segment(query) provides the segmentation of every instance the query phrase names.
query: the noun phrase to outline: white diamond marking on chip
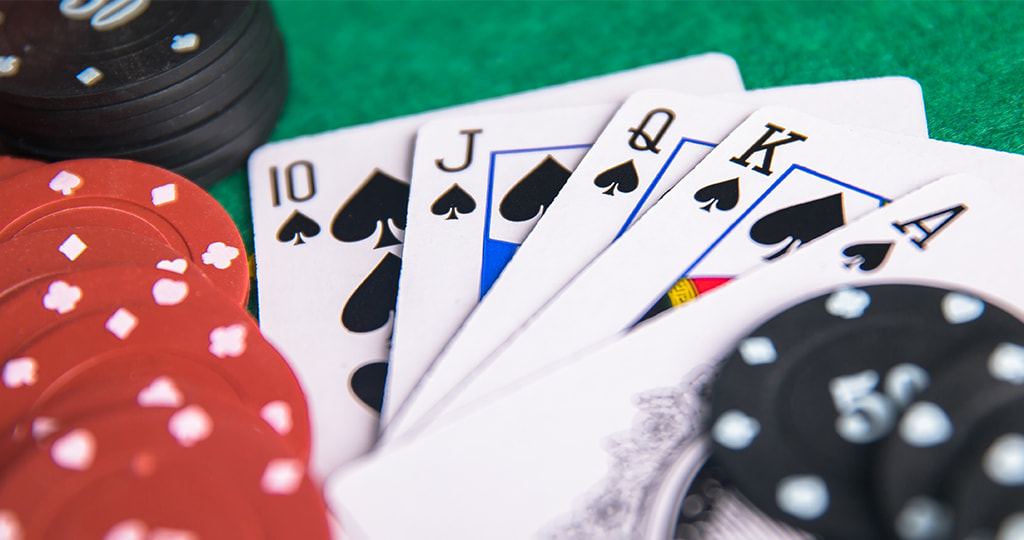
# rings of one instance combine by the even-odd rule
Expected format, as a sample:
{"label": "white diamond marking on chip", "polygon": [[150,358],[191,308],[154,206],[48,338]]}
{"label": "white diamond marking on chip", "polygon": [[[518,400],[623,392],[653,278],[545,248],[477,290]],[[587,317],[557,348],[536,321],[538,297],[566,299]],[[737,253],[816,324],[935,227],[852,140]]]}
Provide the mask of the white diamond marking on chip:
{"label": "white diamond marking on chip", "polygon": [[212,330],[209,336],[210,340],[210,344],[209,349],[210,353],[219,358],[232,357],[236,358],[244,354],[246,348],[247,328],[241,323],[223,327],[219,327]]}
{"label": "white diamond marking on chip", "polygon": [[82,290],[78,287],[61,280],[56,280],[50,284],[47,291],[42,300],[43,305],[45,309],[56,312],[59,314],[65,314],[75,309],[79,300],[82,298]]}
{"label": "white diamond marking on chip", "polygon": [[987,363],[987,368],[990,374],[994,378],[1001,381],[1016,385],[1024,384],[1024,347],[1016,344],[1003,342],[995,347],[989,357]]}
{"label": "white diamond marking on chip", "polygon": [[836,291],[829,296],[825,303],[826,311],[831,315],[845,319],[853,319],[861,317],[871,302],[871,297],[867,292],[859,289],[851,288],[845,288]]}
{"label": "white diamond marking on chip", "polygon": [[7,540],[24,540],[24,533],[22,527],[15,513],[9,510],[0,510],[0,539]]}
{"label": "white diamond marking on chip", "polygon": [[781,479],[776,488],[776,505],[783,511],[799,519],[810,521],[821,517],[827,511],[830,504],[830,497],[827,485],[821,477],[814,475],[792,475]]}
{"label": "white diamond marking on chip", "polygon": [[90,66],[81,71],[76,77],[80,82],[86,86],[91,86],[100,81],[103,77],[103,73],[96,68]]}
{"label": "white diamond marking on chip", "polygon": [[983,456],[982,465],[985,474],[994,482],[1000,485],[1010,487],[1018,487],[1024,485],[1024,435],[1017,433],[1009,433],[999,437],[992,443]]}
{"label": "white diamond marking on chip", "polygon": [[73,233],[59,246],[58,250],[70,261],[74,261],[87,249],[87,245],[75,234]]}
{"label": "white diamond marking on chip", "polygon": [[11,55],[0,57],[0,77],[11,77],[17,74],[20,70],[21,61],[19,57]]}
{"label": "white diamond marking on chip", "polygon": [[896,517],[894,525],[900,538],[910,540],[938,538],[952,537],[953,517],[948,509],[940,502],[930,497],[924,496],[915,496],[908,500]]}
{"label": "white diamond marking on chip", "polygon": [[295,459],[274,459],[269,462],[261,478],[260,484],[261,488],[265,493],[273,495],[290,495],[296,492],[301,485],[305,472],[302,463]]}
{"label": "white diamond marking on chip", "polygon": [[176,186],[174,183],[169,183],[152,189],[151,191],[152,203],[156,206],[160,206],[174,202],[177,200]]}
{"label": "white diamond marking on chip", "polygon": [[83,471],[91,467],[96,454],[96,440],[94,434],[83,428],[76,428],[56,440],[51,447],[50,454],[54,463],[63,468],[76,471]]}
{"label": "white diamond marking on chip", "polygon": [[944,296],[941,302],[941,309],[944,316],[947,321],[952,324],[961,324],[975,320],[983,314],[985,307],[984,302],[978,298],[963,293],[951,292]]}
{"label": "white diamond marking on chip", "polygon": [[747,448],[754,440],[760,432],[761,426],[758,420],[745,414],[741,411],[734,409],[725,412],[719,416],[711,430],[711,438],[723,446],[732,450],[741,450]]}
{"label": "white diamond marking on chip", "polygon": [[900,420],[899,427],[899,433],[902,439],[911,446],[919,448],[933,447],[948,442],[954,432],[954,427],[947,413],[936,403],[922,401],[915,403],[908,408]]}
{"label": "white diamond marking on chip", "polygon": [[211,265],[218,269],[222,270],[230,267],[233,260],[239,256],[240,252],[237,248],[227,245],[222,242],[214,242],[209,244],[207,250],[201,256],[202,260],[204,264]]}
{"label": "white diamond marking on chip", "polygon": [[738,352],[746,364],[753,366],[774,363],[777,359],[777,352],[770,338],[761,336],[756,336],[743,339],[738,346]]}
{"label": "white diamond marking on chip", "polygon": [[38,364],[35,359],[28,357],[20,357],[7,361],[4,365],[1,376],[5,387],[14,389],[15,388],[28,387],[34,385],[37,381]]}
{"label": "white diamond marking on chip", "polygon": [[199,48],[200,42],[199,36],[195,32],[182,35],[177,35],[173,36],[171,46],[172,51],[179,53],[184,53],[193,52]]}
{"label": "white diamond marking on chip", "polygon": [[191,447],[209,437],[213,431],[213,421],[206,411],[197,405],[191,405],[178,411],[171,416],[168,422],[168,431],[182,447]]}
{"label": "white diamond marking on chip", "polygon": [[186,259],[182,258],[178,258],[173,260],[162,260],[157,263],[156,268],[158,269],[180,274],[178,275],[184,274],[188,266]]}
{"label": "white diamond marking on chip", "polygon": [[152,288],[152,296],[156,304],[162,306],[169,306],[178,305],[188,297],[189,291],[189,287],[187,283],[183,281],[179,281],[167,278],[160,278],[154,284]]}
{"label": "white diamond marking on chip", "polygon": [[170,377],[162,376],[156,378],[148,385],[137,393],[137,403],[142,407],[149,407],[176,408],[181,407],[184,403],[184,398],[181,391]]}
{"label": "white diamond marking on chip", "polygon": [[280,435],[284,436],[290,433],[293,427],[293,421],[291,407],[284,401],[277,400],[265,404],[260,410],[260,417]]}
{"label": "white diamond marking on chip", "polygon": [[120,308],[106,321],[105,328],[117,337],[122,340],[126,339],[138,324],[138,318],[125,308]]}
{"label": "white diamond marking on chip", "polygon": [[50,181],[48,185],[51,190],[66,196],[70,195],[78,188],[82,185],[83,181],[80,177],[67,171],[62,170],[55,175]]}

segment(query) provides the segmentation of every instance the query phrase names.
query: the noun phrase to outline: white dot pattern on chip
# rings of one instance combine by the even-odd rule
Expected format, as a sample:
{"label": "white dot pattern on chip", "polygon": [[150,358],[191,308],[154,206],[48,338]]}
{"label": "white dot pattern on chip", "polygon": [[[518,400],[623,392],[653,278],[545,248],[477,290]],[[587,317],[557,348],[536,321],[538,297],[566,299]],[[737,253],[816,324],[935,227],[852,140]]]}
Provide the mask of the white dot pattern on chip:
{"label": "white dot pattern on chip", "polygon": [[59,246],[58,251],[64,255],[69,261],[75,261],[88,246],[75,234],[72,234]]}
{"label": "white dot pattern on chip", "polygon": [[82,298],[82,290],[78,287],[61,280],[56,280],[49,285],[46,293],[43,297],[42,302],[45,309],[56,312],[59,314],[65,314],[75,309],[79,300]]}
{"label": "white dot pattern on chip", "polygon": [[184,274],[188,267],[187,259],[182,258],[178,258],[173,260],[162,260],[157,263],[156,268],[162,270],[172,272],[178,274]]}
{"label": "white dot pattern on chip", "polygon": [[295,493],[301,485],[305,472],[303,465],[298,459],[272,459],[266,467],[260,482],[261,489],[267,494],[276,495],[290,495]]}
{"label": "white dot pattern on chip", "polygon": [[753,366],[774,363],[777,359],[777,352],[771,339],[767,337],[759,336],[742,339],[737,350],[746,364]]}
{"label": "white dot pattern on chip", "polygon": [[871,302],[871,297],[867,292],[859,289],[851,288],[844,288],[834,292],[826,299],[825,306],[826,312],[836,317],[847,319],[853,319],[861,317]]}
{"label": "white dot pattern on chip", "polygon": [[963,293],[951,292],[945,295],[941,302],[941,308],[943,315],[948,322],[952,324],[961,324],[975,320],[983,314],[985,307],[984,302],[978,298]]}
{"label": "white dot pattern on chip", "polygon": [[186,34],[173,36],[171,46],[172,51],[179,53],[184,53],[193,52],[199,48],[200,43],[200,39],[198,35],[194,33],[190,33]]}
{"label": "white dot pattern on chip", "polygon": [[265,404],[260,410],[260,417],[280,435],[284,436],[291,432],[293,427],[293,420],[291,408],[288,403],[280,400],[276,400]]}
{"label": "white dot pattern on chip", "polygon": [[732,450],[743,450],[751,444],[760,432],[761,426],[758,420],[736,409],[732,409],[719,416],[712,428],[711,433],[712,439],[721,445]]}
{"label": "white dot pattern on chip", "polygon": [[1016,385],[1024,384],[1024,347],[1012,343],[1002,342],[994,348],[987,361],[987,368],[991,376],[997,380]]}
{"label": "white dot pattern on chip", "polygon": [[948,442],[954,432],[954,427],[947,413],[936,403],[922,401],[912,404],[905,412],[899,423],[899,433],[902,440],[911,446],[919,448],[933,447]]}
{"label": "white dot pattern on chip", "polygon": [[53,191],[58,192],[65,196],[73,194],[75,190],[81,186],[83,182],[82,178],[68,171],[60,170],[49,182],[48,187]]}
{"label": "white dot pattern on chip", "polygon": [[23,529],[15,513],[6,509],[0,510],[0,539],[5,540],[24,540],[24,534]]}
{"label": "white dot pattern on chip", "polygon": [[84,471],[91,467],[96,453],[96,438],[91,432],[83,428],[76,428],[55,440],[50,449],[51,458],[55,464],[67,470]]}
{"label": "white dot pattern on chip", "polygon": [[924,540],[951,537],[953,522],[952,512],[935,499],[924,496],[916,496],[907,501],[896,517],[894,527],[900,540]]}
{"label": "white dot pattern on chip", "polygon": [[805,521],[811,521],[822,517],[828,510],[830,503],[830,494],[826,483],[821,477],[814,475],[792,475],[781,479],[776,487],[776,504],[783,512]]}
{"label": "white dot pattern on chip", "polygon": [[177,305],[184,301],[188,296],[189,292],[189,287],[186,282],[165,278],[160,278],[154,284],[152,288],[152,296],[156,304],[162,306],[172,306]]}
{"label": "white dot pattern on chip", "polygon": [[60,425],[56,418],[48,417],[38,417],[31,422],[31,432],[32,436],[37,442],[55,433],[60,429]]}
{"label": "white dot pattern on chip", "polygon": [[215,328],[210,334],[210,344],[209,349],[210,353],[219,358],[232,357],[236,358],[244,354],[246,348],[247,328],[241,323],[223,327]]}
{"label": "white dot pattern on chip", "polygon": [[1016,512],[1006,517],[1000,524],[995,536],[994,540],[1019,540],[1024,539],[1024,512]]}
{"label": "white dot pattern on chip", "polygon": [[90,66],[81,71],[76,77],[84,86],[92,86],[103,79],[103,74],[99,69]]}
{"label": "white dot pattern on chip", "polygon": [[191,405],[173,413],[168,422],[168,431],[181,446],[188,448],[206,439],[212,434],[214,427],[212,419],[206,411],[197,405]]}
{"label": "white dot pattern on chip", "polygon": [[11,55],[0,57],[0,77],[11,77],[18,74],[20,70],[21,61],[19,57]]}
{"label": "white dot pattern on chip", "polygon": [[38,363],[32,357],[21,357],[9,360],[4,365],[1,376],[4,386],[12,389],[33,386],[37,381]]}
{"label": "white dot pattern on chip", "polygon": [[117,337],[122,340],[127,339],[138,324],[138,318],[128,310],[124,308],[119,308],[106,322],[105,326],[107,330]]}
{"label": "white dot pattern on chip", "polygon": [[171,203],[176,201],[177,197],[176,186],[174,183],[170,183],[152,189],[151,191],[152,203],[156,206],[160,206]]}
{"label": "white dot pattern on chip", "polygon": [[137,403],[142,407],[155,407],[174,408],[181,407],[185,401],[181,391],[170,377],[164,376],[156,377],[149,385],[139,391],[137,395]]}
{"label": "white dot pattern on chip", "polygon": [[111,527],[103,536],[102,540],[147,540],[147,526],[142,521],[134,519],[128,519],[120,522]]}
{"label": "white dot pattern on chip", "polygon": [[227,245],[222,242],[215,242],[208,245],[207,250],[201,256],[203,263],[222,270],[230,267],[233,260],[239,256],[240,252],[237,248]]}
{"label": "white dot pattern on chip", "polygon": [[982,460],[982,468],[986,475],[997,484],[1008,487],[1015,487],[1024,486],[1024,435],[1017,433],[1008,433],[997,438],[989,447],[984,454]]}

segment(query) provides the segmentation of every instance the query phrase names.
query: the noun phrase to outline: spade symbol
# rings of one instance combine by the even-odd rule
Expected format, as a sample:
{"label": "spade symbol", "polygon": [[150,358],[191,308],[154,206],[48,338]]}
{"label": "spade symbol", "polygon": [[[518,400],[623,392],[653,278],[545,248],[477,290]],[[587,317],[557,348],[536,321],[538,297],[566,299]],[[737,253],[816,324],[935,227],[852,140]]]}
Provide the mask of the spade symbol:
{"label": "spade symbol", "polygon": [[505,219],[515,222],[527,221],[533,218],[548,208],[571,174],[571,171],[561,164],[549,154],[544,160],[525,175],[506,193],[499,206],[499,212]]}
{"label": "spade symbol", "polygon": [[397,228],[404,230],[406,225],[406,216],[409,194],[409,185],[376,169],[361,188],[339,210],[331,223],[331,233],[337,239],[343,242],[357,242],[370,237],[377,229],[378,221],[381,225],[380,237],[374,248],[378,248],[396,245],[401,243],[393,234],[388,224],[389,219]]}
{"label": "spade symbol", "polygon": [[476,207],[476,203],[472,197],[456,183],[434,201],[431,207],[431,212],[436,215],[441,216],[447,214],[446,220],[451,220],[458,219],[457,213],[466,214],[473,212]]}
{"label": "spade symbol", "polygon": [[352,391],[358,399],[379,413],[382,408],[388,364],[385,360],[366,364],[360,367],[352,373],[349,383]]}
{"label": "spade symbol", "polygon": [[600,188],[607,188],[603,193],[610,196],[614,196],[615,189],[622,193],[630,193],[638,187],[638,174],[632,159],[625,162],[608,169],[599,174],[595,177],[594,184]]}
{"label": "spade symbol", "polygon": [[294,245],[305,244],[303,237],[307,238],[311,238],[319,234],[320,230],[320,226],[312,219],[300,212],[296,210],[291,215],[282,225],[277,232],[277,237],[278,241],[285,243],[294,241]]}
{"label": "spade symbol", "polygon": [[359,333],[368,332],[381,328],[388,322],[396,304],[401,263],[401,258],[388,252],[369,275],[365,278],[348,299],[342,311],[341,320],[344,327],[350,331]]}
{"label": "spade symbol", "polygon": [[843,264],[848,268],[857,266],[860,271],[868,272],[877,269],[883,264],[893,245],[893,242],[881,242],[877,243],[866,243],[851,245],[845,248],[842,252],[843,255],[851,259]]}
{"label": "spade symbol", "polygon": [[731,210],[737,204],[739,195],[739,178],[737,177],[703,187],[694,194],[695,200],[702,203],[708,203],[701,208],[709,213],[711,207],[714,206],[719,210],[724,211]]}
{"label": "spade symbol", "polygon": [[837,193],[832,195],[780,209],[759,219],[750,229],[750,238],[755,242],[766,245],[774,245],[789,239],[788,243],[771,255],[764,258],[771,261],[786,253],[796,244],[803,244],[823,235],[845,224],[844,216],[842,194]]}

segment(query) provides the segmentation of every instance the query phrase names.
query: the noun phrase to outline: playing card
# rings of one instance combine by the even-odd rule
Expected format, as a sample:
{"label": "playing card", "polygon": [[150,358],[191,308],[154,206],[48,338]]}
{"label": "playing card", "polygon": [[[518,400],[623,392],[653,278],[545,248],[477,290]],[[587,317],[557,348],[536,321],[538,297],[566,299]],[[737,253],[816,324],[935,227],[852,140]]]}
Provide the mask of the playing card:
{"label": "playing card", "polygon": [[615,111],[616,105],[600,105],[522,113],[473,116],[432,121],[419,129],[414,153],[402,266],[381,424],[387,424],[392,409],[397,407],[483,295],[555,197]]}
{"label": "playing card", "polygon": [[449,402],[430,414],[464,405],[556,359],[572,353],[628,327],[644,316],[666,291],[680,303],[720,285],[753,266],[775,260],[914,187],[945,174],[968,171],[992,177],[1024,174],[1024,157],[921,138],[900,137],[884,133],[858,136],[853,128],[835,125],[792,111],[768,108],[751,116],[622,237],[596,259],[534,317],[501,350],[489,358]]}
{"label": "playing card", "polygon": [[399,275],[414,132],[426,122],[446,115],[523,110],[566,105],[595,104],[624,99],[633,90],[653,86],[668,86],[699,93],[743,90],[734,60],[722,54],[708,54],[469,105],[334,131],[264,146],[250,157],[249,168],[261,329],[288,360],[307,393],[313,426],[312,472],[319,477],[370,447],[375,439]]}
{"label": "playing card", "polygon": [[[642,91],[630,97],[615,115],[517,254],[441,355],[432,364],[392,423],[385,429],[385,439],[404,431],[493,351],[581,269],[659,199],[737,125],[761,104],[791,104],[804,110],[857,125],[881,125],[901,132],[925,136],[927,132],[919,85],[910,79],[894,77],[759,90],[714,101],[665,91]],[[428,350],[436,355],[436,346]]]}
{"label": "playing card", "polygon": [[[673,529],[684,497],[699,496],[706,437],[706,392],[717,361],[766,318],[805,299],[852,285],[904,282],[951,287],[992,300],[1019,317],[1024,315],[1024,292],[1017,277],[1024,268],[1024,253],[1004,247],[1024,232],[1013,203],[1022,193],[1022,187],[1007,179],[996,181],[957,176],[934,182],[799,251],[681,309],[673,311],[587,352],[548,366],[543,376],[496,394],[485,404],[447,417],[417,437],[398,440],[331,477],[324,492],[333,510],[357,538],[385,539],[418,536],[525,538],[666,538]],[[880,265],[862,269],[845,253],[850,246],[881,242],[891,246]],[[701,537],[734,537],[748,525],[748,518],[731,508],[733,535],[713,536],[714,519],[693,525]],[[729,489],[715,490],[709,505],[731,503]],[[755,522],[756,537],[770,537]]]}

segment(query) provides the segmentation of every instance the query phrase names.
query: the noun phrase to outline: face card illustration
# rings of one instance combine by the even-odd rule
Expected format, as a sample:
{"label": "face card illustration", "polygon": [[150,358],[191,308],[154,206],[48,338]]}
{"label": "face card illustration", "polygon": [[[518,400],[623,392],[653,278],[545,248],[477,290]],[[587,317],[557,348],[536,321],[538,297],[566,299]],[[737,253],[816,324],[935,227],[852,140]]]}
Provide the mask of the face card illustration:
{"label": "face card illustration", "polygon": [[[654,537],[664,520],[656,512],[661,495],[674,495],[677,502],[700,478],[710,435],[699,420],[706,409],[706,390],[719,360],[767,317],[803,300],[845,287],[881,283],[904,282],[945,286],[997,300],[1019,317],[1024,315],[1024,292],[1017,278],[1024,269],[1024,252],[998,248],[1024,233],[1012,202],[1023,193],[1010,181],[956,177],[932,183],[793,253],[680,310],[674,310],[588,352],[558,361],[544,377],[528,381],[451,416],[445,422],[414,437],[397,439],[366,460],[331,477],[324,492],[331,508],[369,537],[399,538],[414,534],[445,534],[456,519],[470,538],[498,529],[517,537],[566,537],[568,532],[586,531],[585,537]],[[893,242],[888,262],[868,273],[843,265],[840,253],[845,246],[867,242]],[[913,224],[920,217],[961,206],[967,209],[929,240],[916,225],[906,225],[904,234],[896,224]],[[485,498],[478,493],[505,482],[544,484],[543,495],[531,490],[500,490]],[[757,532],[763,529],[740,512],[732,525]],[[630,463],[648,465],[647,471],[630,468]],[[924,225],[932,231],[939,222],[930,219]],[[913,240],[927,239],[923,250]],[[637,498],[653,495],[644,505]],[[769,530],[786,539],[777,527]]]}
{"label": "face card illustration", "polygon": [[381,422],[384,426],[429,365],[490,286],[563,187],[570,174],[615,111],[614,104],[519,113],[463,117],[434,121],[419,130],[414,158],[408,220],[396,318],[390,358],[391,365]]}
{"label": "face card illustration", "polygon": [[[509,337],[598,254],[652,206],[760,104],[786,103],[864,125],[880,125],[894,119],[887,127],[925,136],[926,128],[920,90],[916,83],[902,77],[761,90],[737,96],[735,102],[715,101],[663,91],[640,91],[623,104],[566,184],[553,204],[460,330],[411,395],[408,403],[383,435],[387,438],[411,425]],[[727,206],[729,193],[721,192],[723,199],[714,201],[718,210]],[[703,193],[711,203],[713,193],[709,189]]]}
{"label": "face card illustration", "polygon": [[[378,412],[359,396],[366,383],[362,375],[354,385],[353,374],[367,364],[387,360],[391,321],[379,326],[385,307],[392,321],[394,270],[401,256],[404,224],[397,199],[380,208],[364,207],[361,201],[385,199],[401,192],[395,183],[407,184],[411,176],[412,151],[416,130],[425,123],[445,116],[520,111],[569,105],[599,104],[621,100],[639,88],[667,86],[697,93],[735,92],[743,89],[734,60],[724,55],[708,54],[449,109],[389,120],[266,145],[255,152],[248,161],[261,329],[289,361],[307,395],[313,427],[312,473],[319,477],[370,448],[376,438]],[[356,315],[356,305],[369,305],[373,316]],[[344,326],[347,320],[356,330]]]}

